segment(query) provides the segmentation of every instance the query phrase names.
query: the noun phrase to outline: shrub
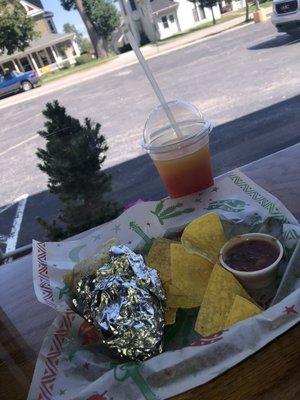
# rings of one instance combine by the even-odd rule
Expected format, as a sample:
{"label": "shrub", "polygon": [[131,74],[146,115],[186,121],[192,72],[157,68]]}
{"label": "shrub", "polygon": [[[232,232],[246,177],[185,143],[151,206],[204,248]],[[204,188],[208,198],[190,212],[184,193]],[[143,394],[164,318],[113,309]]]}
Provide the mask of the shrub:
{"label": "shrub", "polygon": [[60,69],[65,70],[70,68],[71,66],[71,65],[69,61],[65,61],[60,65]]}
{"label": "shrub", "polygon": [[76,65],[80,65],[90,62],[92,59],[92,57],[90,53],[86,53],[84,54],[83,54],[76,59]]}

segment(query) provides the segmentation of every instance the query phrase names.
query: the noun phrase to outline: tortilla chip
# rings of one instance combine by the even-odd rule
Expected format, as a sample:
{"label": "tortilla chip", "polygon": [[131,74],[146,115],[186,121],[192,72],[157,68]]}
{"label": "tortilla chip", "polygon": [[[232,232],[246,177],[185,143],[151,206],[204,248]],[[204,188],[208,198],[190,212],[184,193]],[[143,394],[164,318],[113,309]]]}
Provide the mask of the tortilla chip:
{"label": "tortilla chip", "polygon": [[171,281],[170,262],[170,245],[173,241],[163,238],[159,238],[154,240],[152,245],[146,258],[146,262],[148,266],[157,270],[159,274],[160,278],[163,283],[169,282]]}
{"label": "tortilla chip", "polygon": [[201,303],[192,298],[184,294],[182,291],[172,284],[165,284],[163,285],[166,295],[166,303],[167,307],[174,308],[192,308],[199,307]]}
{"label": "tortilla chip", "polygon": [[227,240],[224,233],[220,218],[217,213],[208,213],[193,221],[187,225],[183,232],[181,239],[183,245],[188,252],[200,255],[213,263],[217,263],[220,250]]}
{"label": "tortilla chip", "polygon": [[198,307],[200,306],[200,302],[187,296],[181,295],[175,295],[167,294],[166,305],[170,308],[193,308]]}
{"label": "tortilla chip", "polygon": [[168,295],[180,296],[184,296],[184,293],[176,286],[171,283],[166,286],[165,290]]}
{"label": "tortilla chip", "polygon": [[235,298],[228,315],[225,326],[226,328],[235,323],[259,314],[261,313],[261,309],[257,306],[248,300],[236,294]]}
{"label": "tortilla chip", "polygon": [[225,329],[228,315],[237,294],[238,295],[252,301],[252,299],[241,285],[232,274],[218,264],[216,264],[213,269],[208,284],[196,321],[195,328],[196,332],[204,336],[207,336]]}
{"label": "tortilla chip", "polygon": [[188,253],[182,245],[178,243],[179,244],[171,243],[171,273],[172,283],[175,283],[176,287],[185,295],[195,300],[201,304],[208,282],[211,273],[213,268],[213,264],[204,258],[198,255]]}
{"label": "tortilla chip", "polygon": [[175,323],[176,319],[177,308],[166,308],[164,316],[165,321],[165,325],[171,325]]}

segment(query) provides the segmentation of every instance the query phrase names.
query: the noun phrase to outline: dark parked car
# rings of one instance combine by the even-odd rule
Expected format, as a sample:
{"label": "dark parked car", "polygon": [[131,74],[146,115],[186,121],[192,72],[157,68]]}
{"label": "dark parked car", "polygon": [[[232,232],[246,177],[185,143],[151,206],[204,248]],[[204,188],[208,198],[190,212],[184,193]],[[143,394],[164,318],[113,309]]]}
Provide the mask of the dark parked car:
{"label": "dark parked car", "polygon": [[0,74],[0,97],[11,93],[15,93],[19,91],[28,91],[34,87],[38,84],[39,78],[35,71],[31,71],[23,73],[15,72],[17,71],[14,71],[3,74],[5,75]]}

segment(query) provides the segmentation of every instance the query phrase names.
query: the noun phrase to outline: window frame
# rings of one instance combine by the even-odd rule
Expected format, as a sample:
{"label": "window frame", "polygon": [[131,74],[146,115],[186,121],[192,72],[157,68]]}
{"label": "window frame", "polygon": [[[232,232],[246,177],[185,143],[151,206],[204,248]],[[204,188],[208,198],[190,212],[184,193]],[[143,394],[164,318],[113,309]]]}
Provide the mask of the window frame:
{"label": "window frame", "polygon": [[169,29],[169,25],[167,16],[165,15],[161,17],[161,20],[163,24],[164,29]]}

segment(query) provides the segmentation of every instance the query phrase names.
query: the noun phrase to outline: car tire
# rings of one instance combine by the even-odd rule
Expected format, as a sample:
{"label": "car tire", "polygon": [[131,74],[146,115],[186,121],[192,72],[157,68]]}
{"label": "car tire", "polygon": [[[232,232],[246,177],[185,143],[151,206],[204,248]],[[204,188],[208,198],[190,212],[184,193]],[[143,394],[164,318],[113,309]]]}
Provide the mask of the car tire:
{"label": "car tire", "polygon": [[27,81],[23,81],[25,82],[22,82],[21,87],[22,87],[22,91],[26,92],[27,91],[31,90],[33,88],[33,84],[32,86],[31,82]]}

